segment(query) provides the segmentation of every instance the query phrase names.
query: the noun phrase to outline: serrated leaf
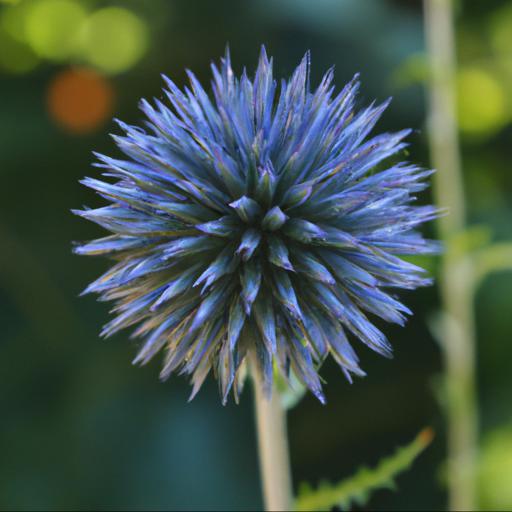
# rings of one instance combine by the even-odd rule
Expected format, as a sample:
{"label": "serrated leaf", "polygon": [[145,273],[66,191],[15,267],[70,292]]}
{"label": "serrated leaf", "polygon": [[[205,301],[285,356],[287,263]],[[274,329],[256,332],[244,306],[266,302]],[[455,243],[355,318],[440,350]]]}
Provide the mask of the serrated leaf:
{"label": "serrated leaf", "polygon": [[394,479],[400,473],[410,468],[414,461],[432,441],[434,433],[432,429],[427,427],[421,431],[411,443],[396,450],[394,454],[381,460],[374,469],[369,469],[364,467],[360,469],[352,476],[336,484],[321,484],[317,489],[313,489],[306,484],[302,486],[295,504],[295,511],[327,511],[334,507],[339,507],[347,510],[351,504],[356,503],[360,506],[365,505],[374,491],[381,489],[391,489],[395,487]]}

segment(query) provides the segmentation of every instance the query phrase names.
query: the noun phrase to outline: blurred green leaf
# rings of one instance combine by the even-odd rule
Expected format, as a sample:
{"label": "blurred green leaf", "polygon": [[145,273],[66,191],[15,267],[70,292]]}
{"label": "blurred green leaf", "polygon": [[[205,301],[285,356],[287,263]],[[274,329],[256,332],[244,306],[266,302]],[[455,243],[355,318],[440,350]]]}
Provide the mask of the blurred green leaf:
{"label": "blurred green leaf", "polygon": [[452,256],[458,257],[472,252],[478,249],[480,249],[488,245],[492,237],[492,231],[490,227],[486,225],[479,224],[477,225],[469,226],[464,230],[456,234],[448,243],[448,247]]}
{"label": "blurred green leaf", "polygon": [[375,468],[371,469],[363,467],[352,476],[336,484],[323,483],[316,489],[312,489],[306,484],[302,485],[296,503],[296,511],[324,511],[336,506],[347,509],[353,502],[361,506],[367,502],[373,492],[380,489],[395,489],[394,479],[400,473],[408,469],[421,452],[431,443],[434,434],[432,428],[424,428],[411,443],[396,450],[394,454],[381,460]]}
{"label": "blurred green leaf", "polygon": [[486,277],[491,273],[506,270],[512,270],[512,242],[505,242],[503,243],[496,243],[487,247],[483,248],[476,252],[473,256],[475,279],[475,287]]}

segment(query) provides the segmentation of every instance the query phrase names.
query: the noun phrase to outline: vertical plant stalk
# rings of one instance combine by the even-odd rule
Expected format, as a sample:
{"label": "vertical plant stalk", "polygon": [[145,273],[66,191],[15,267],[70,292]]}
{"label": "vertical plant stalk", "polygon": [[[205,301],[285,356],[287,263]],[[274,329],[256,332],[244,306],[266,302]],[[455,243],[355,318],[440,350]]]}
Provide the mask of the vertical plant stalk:
{"label": "vertical plant stalk", "polygon": [[435,199],[438,206],[449,208],[449,215],[440,218],[438,222],[439,237],[446,243],[446,251],[441,262],[440,289],[443,312],[441,339],[444,357],[447,398],[446,410],[448,426],[448,468],[449,506],[451,510],[476,510],[475,480],[478,430],[475,375],[475,335],[473,306],[474,288],[474,272],[470,258],[454,247],[453,238],[465,229],[466,214],[456,115],[455,71],[456,67],[453,9],[452,0],[425,0],[425,30],[430,67],[429,84],[429,136],[432,164],[437,169],[433,182]]}
{"label": "vertical plant stalk", "polygon": [[254,383],[255,405],[261,480],[262,482],[265,510],[275,512],[293,510],[293,498],[286,422],[286,412],[282,404],[278,391],[274,388],[271,399],[265,396],[259,373],[256,368],[255,357],[251,360]]}

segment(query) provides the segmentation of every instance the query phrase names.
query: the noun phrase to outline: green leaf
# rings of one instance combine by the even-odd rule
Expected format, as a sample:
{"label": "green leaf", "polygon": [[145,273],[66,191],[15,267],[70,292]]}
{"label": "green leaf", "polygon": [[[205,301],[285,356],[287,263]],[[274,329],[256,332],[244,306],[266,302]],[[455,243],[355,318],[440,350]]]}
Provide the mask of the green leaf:
{"label": "green leaf", "polygon": [[492,238],[492,232],[489,226],[481,224],[472,225],[457,233],[447,242],[447,250],[451,257],[461,257],[469,253],[472,253],[489,245]]}
{"label": "green leaf", "polygon": [[413,462],[418,456],[431,442],[434,434],[432,428],[424,428],[411,443],[396,450],[394,454],[381,460],[374,469],[369,469],[364,467],[360,469],[352,476],[336,484],[323,483],[316,489],[312,489],[306,484],[302,486],[295,504],[295,511],[327,511],[336,506],[346,510],[353,503],[363,506],[369,499],[372,493],[379,489],[395,489],[394,479],[397,475],[410,467]]}
{"label": "green leaf", "polygon": [[490,274],[496,272],[510,270],[512,270],[512,243],[508,242],[500,242],[481,249],[473,254],[473,259],[475,279],[477,285]]}

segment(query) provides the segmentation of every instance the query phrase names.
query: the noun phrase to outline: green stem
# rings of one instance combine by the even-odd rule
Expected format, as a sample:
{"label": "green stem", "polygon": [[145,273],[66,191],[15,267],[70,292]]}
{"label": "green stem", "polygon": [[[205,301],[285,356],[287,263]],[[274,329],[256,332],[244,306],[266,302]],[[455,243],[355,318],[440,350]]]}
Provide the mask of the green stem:
{"label": "green stem", "polygon": [[443,256],[439,283],[443,310],[442,340],[447,394],[449,506],[451,510],[476,510],[475,480],[478,427],[475,375],[475,335],[473,305],[474,287],[474,272],[472,262],[468,257],[455,252],[451,243],[455,235],[465,230],[466,212],[456,116],[455,76],[456,68],[454,33],[453,5],[451,0],[425,0],[425,29],[430,65],[429,104],[429,134],[432,162],[437,171],[434,177],[434,193],[437,205],[449,208],[449,214],[438,220],[439,237],[446,242],[446,252]]}
{"label": "green stem", "polygon": [[252,375],[254,380],[255,406],[261,478],[262,482],[265,510],[275,512],[293,510],[293,499],[286,424],[286,412],[282,404],[278,391],[274,388],[271,399],[264,395],[260,374],[253,356],[252,365]]}

